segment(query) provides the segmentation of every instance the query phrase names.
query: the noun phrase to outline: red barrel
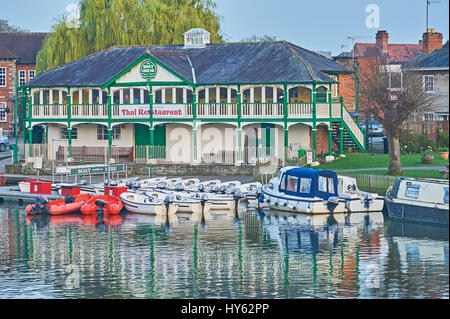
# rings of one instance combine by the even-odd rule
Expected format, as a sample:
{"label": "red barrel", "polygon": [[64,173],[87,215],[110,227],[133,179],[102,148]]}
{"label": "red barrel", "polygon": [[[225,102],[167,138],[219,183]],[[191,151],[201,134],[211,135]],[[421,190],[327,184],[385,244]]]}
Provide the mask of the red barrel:
{"label": "red barrel", "polygon": [[50,182],[46,182],[36,181],[34,180],[30,182],[30,193],[39,194],[51,194],[52,192],[51,185],[53,184]]}
{"label": "red barrel", "polygon": [[80,187],[78,186],[61,186],[61,195],[64,196],[73,195],[71,196],[79,195],[80,193]]}
{"label": "red barrel", "polygon": [[128,190],[128,188],[127,187],[117,186],[104,186],[104,195],[107,196],[113,196],[120,197],[120,195]]}

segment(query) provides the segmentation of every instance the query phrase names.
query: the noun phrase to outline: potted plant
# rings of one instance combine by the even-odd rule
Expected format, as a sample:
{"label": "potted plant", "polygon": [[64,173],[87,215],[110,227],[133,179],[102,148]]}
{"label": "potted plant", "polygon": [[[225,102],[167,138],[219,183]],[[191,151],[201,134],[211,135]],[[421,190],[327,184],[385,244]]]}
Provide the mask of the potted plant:
{"label": "potted plant", "polygon": [[444,146],[442,147],[440,147],[439,150],[441,159],[446,160],[448,160],[449,150],[449,148]]}
{"label": "potted plant", "polygon": [[429,145],[428,147],[422,154],[422,155],[421,159],[423,164],[432,164],[434,159],[432,148]]}

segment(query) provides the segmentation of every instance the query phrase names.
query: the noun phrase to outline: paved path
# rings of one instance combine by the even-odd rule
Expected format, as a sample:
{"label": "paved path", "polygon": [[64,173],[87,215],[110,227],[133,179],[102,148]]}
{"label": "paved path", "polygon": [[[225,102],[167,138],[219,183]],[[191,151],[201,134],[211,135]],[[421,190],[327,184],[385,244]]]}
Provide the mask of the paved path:
{"label": "paved path", "polygon": [[[443,170],[447,167],[443,166],[417,166],[415,167],[404,167],[401,169],[406,170]],[[389,168],[362,168],[360,169],[347,169],[335,170],[333,171],[339,172],[358,171],[378,170],[386,170]]]}

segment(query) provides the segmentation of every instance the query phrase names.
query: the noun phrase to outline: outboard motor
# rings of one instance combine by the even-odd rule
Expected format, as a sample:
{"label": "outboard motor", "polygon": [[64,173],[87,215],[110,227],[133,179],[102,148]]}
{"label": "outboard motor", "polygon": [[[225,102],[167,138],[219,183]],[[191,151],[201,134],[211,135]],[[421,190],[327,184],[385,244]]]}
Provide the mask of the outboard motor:
{"label": "outboard motor", "polygon": [[205,224],[205,220],[204,211],[205,205],[207,201],[207,196],[206,194],[202,194],[200,201],[202,209],[202,213],[201,222],[203,226]]}
{"label": "outboard motor", "polygon": [[235,218],[237,219],[239,218],[238,214],[238,210],[239,200],[243,198],[243,193],[239,191],[237,192],[235,192],[234,196],[233,194],[233,198],[235,202]]}
{"label": "outboard motor", "polygon": [[100,215],[104,214],[104,208],[107,204],[104,200],[98,199],[95,202],[95,206],[96,204],[99,208],[96,211],[98,215]]}
{"label": "outboard motor", "polygon": [[227,190],[227,186],[223,185],[220,185],[219,190],[220,193],[225,194]]}
{"label": "outboard motor", "polygon": [[338,197],[332,196],[333,197],[329,197],[326,204],[327,207],[330,212],[330,214],[334,214],[333,213],[335,209],[338,205],[339,204],[339,200]]}
{"label": "outboard motor", "polygon": [[154,202],[154,198],[151,193],[147,192],[144,192],[144,195],[147,196],[148,199],[150,203]]}
{"label": "outboard motor", "polygon": [[373,201],[373,197],[368,194],[365,194],[364,198],[362,199],[364,206],[367,210],[369,209],[370,205]]}
{"label": "outboard motor", "polygon": [[66,196],[64,197],[65,201],[65,204],[73,203],[75,201],[75,197],[71,195]]}
{"label": "outboard motor", "polygon": [[179,182],[175,185],[174,189],[175,187],[175,191],[182,191],[184,190],[184,186],[183,183]]}
{"label": "outboard motor", "polygon": [[211,185],[210,190],[211,193],[218,193],[220,191],[220,187],[217,185]]}
{"label": "outboard motor", "polygon": [[199,184],[198,187],[198,191],[203,192],[205,191],[205,187],[204,184]]}
{"label": "outboard motor", "polygon": [[161,181],[157,183],[156,187],[160,189],[165,189],[167,186],[167,182],[163,181]]}
{"label": "outboard motor", "polygon": [[43,213],[45,212],[45,208],[49,201],[48,200],[46,196],[40,195],[35,199],[35,203],[36,202],[34,207],[32,207],[31,212],[33,214],[38,214]]}

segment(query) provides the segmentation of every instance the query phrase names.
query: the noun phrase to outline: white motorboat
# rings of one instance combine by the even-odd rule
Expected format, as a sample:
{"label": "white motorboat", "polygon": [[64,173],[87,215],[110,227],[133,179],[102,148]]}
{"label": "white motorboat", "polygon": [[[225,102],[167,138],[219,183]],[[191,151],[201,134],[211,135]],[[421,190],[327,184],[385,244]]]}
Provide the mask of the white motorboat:
{"label": "white motorboat", "polygon": [[416,222],[449,225],[449,181],[441,179],[411,178],[403,177],[398,177],[393,187],[389,189],[386,195],[385,200],[390,218]]}
{"label": "white motorboat", "polygon": [[131,213],[143,214],[154,215],[174,215],[177,211],[178,205],[172,203],[169,195],[163,200],[159,198],[154,196],[150,193],[146,192],[141,194],[134,192],[123,192],[120,196],[125,208]]}
{"label": "white motorboat", "polygon": [[337,175],[334,171],[312,169],[299,167],[286,167],[281,169],[279,175],[275,178],[271,179],[269,183],[263,186],[262,191],[264,197],[264,201],[268,203],[270,208],[283,211],[315,214],[328,213],[338,213],[347,212],[344,199],[339,199],[337,190],[338,182]]}
{"label": "white motorboat", "polygon": [[338,190],[339,198],[346,200],[346,207],[349,212],[375,212],[382,211],[384,204],[384,197],[379,195],[375,193],[371,193],[360,191],[357,186],[355,178],[344,176],[338,176]]}
{"label": "white motorboat", "polygon": [[166,190],[158,190],[156,189],[148,193],[150,193],[153,196],[162,199],[162,200],[168,196],[171,196],[171,203],[178,205],[177,213],[209,213],[210,209],[211,209],[212,203],[207,200],[207,194],[203,194],[199,199],[190,197],[188,195],[181,192],[173,192]]}

